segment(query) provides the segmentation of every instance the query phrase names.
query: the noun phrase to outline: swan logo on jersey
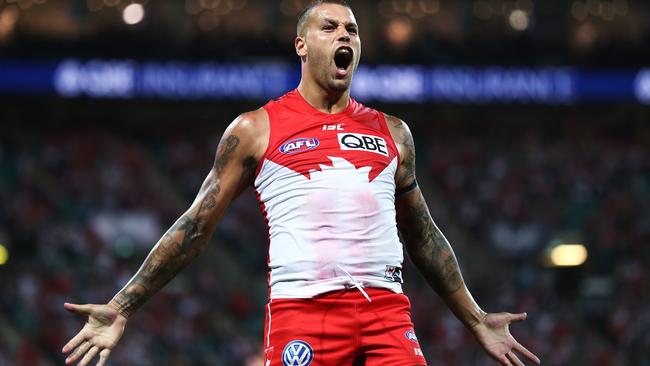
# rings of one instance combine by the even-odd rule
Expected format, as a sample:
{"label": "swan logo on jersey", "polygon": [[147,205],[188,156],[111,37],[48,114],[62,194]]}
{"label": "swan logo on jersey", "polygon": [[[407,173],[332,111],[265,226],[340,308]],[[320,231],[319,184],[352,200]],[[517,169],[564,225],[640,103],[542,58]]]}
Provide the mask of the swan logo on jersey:
{"label": "swan logo on jersey", "polygon": [[396,282],[403,283],[401,268],[396,266],[388,265],[386,265],[386,269],[384,278],[393,282]]}
{"label": "swan logo on jersey", "polygon": [[339,145],[341,150],[358,150],[371,152],[383,155],[388,157],[388,154],[386,142],[383,138],[376,136],[354,133],[339,133],[338,136]]}
{"label": "swan logo on jersey", "polygon": [[300,340],[293,340],[286,345],[282,353],[282,360],[284,366],[307,366],[311,365],[314,356],[313,352],[313,348],[307,342]]}
{"label": "swan logo on jersey", "polygon": [[415,333],[413,329],[410,329],[406,331],[405,336],[407,339],[412,341],[418,343],[418,340]]}
{"label": "swan logo on jersey", "polygon": [[279,149],[280,152],[286,154],[292,154],[301,152],[316,148],[319,144],[319,140],[316,138],[298,138],[285,142]]}

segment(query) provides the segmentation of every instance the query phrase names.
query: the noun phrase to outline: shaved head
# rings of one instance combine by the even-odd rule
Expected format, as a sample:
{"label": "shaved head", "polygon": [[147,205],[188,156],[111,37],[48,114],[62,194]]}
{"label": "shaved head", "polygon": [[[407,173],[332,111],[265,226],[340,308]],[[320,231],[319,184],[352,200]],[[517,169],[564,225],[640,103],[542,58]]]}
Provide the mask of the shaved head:
{"label": "shaved head", "polygon": [[314,85],[321,89],[331,93],[349,92],[352,77],[358,66],[361,52],[361,41],[359,35],[358,26],[352,10],[346,1],[340,0],[317,0],[311,2],[301,14],[297,29],[298,34],[294,41],[296,53],[301,59],[301,85]]}
{"label": "shaved head", "polygon": [[322,4],[335,4],[343,6],[351,9],[350,5],[344,0],[314,0],[308,5],[304,8],[300,14],[297,25],[297,36],[304,36],[305,26],[313,9],[318,6]]}

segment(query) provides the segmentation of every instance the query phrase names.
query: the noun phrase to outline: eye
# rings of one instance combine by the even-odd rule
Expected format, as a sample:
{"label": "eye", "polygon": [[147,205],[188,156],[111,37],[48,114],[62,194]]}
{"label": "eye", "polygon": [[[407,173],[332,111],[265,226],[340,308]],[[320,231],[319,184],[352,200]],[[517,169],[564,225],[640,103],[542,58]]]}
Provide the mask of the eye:
{"label": "eye", "polygon": [[322,27],[323,30],[333,30],[336,28],[331,24],[327,24]]}
{"label": "eye", "polygon": [[351,27],[352,28],[348,28],[348,32],[352,34],[355,34],[355,36],[358,32],[357,28]]}

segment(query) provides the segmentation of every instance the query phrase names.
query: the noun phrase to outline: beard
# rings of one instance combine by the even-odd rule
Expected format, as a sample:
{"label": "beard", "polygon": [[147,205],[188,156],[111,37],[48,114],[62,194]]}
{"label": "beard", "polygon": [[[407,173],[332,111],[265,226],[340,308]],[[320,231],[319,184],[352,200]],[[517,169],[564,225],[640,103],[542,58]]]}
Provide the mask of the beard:
{"label": "beard", "polygon": [[327,90],[329,90],[337,92],[343,92],[347,91],[350,87],[351,85],[351,81],[352,77],[350,76],[349,78],[341,79],[329,78],[327,85]]}
{"label": "beard", "polygon": [[347,91],[351,85],[353,75],[357,65],[354,59],[352,62],[355,63],[351,66],[349,74],[343,77],[337,77],[333,71],[336,67],[334,64],[333,57],[329,54],[317,51],[308,54],[307,58],[309,63],[308,67],[316,82],[323,88],[328,91],[339,93]]}

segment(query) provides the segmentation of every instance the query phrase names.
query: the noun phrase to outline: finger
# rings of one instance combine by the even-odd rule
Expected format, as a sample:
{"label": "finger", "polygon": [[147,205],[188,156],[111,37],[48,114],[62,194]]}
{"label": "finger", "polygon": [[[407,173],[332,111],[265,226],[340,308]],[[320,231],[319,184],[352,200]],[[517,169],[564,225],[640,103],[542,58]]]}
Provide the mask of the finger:
{"label": "finger", "polygon": [[516,366],[525,366],[523,362],[512,352],[508,352],[506,355],[511,362]]}
{"label": "finger", "polygon": [[91,345],[88,341],[84,341],[81,345],[74,350],[66,359],[65,362],[66,364],[70,364],[77,360],[78,358],[84,354],[90,349]]}
{"label": "finger", "polygon": [[90,315],[92,307],[92,305],[88,304],[82,304],[84,305],[68,303],[64,303],[64,308],[69,311],[77,314],[84,315]]}
{"label": "finger", "polygon": [[508,314],[510,315],[510,322],[513,323],[519,322],[525,320],[527,317],[527,313],[523,312],[525,313],[512,314]]}
{"label": "finger", "polygon": [[109,349],[105,349],[100,352],[100,358],[96,366],[104,366],[104,365],[108,358],[110,354],[111,350]]}
{"label": "finger", "polygon": [[62,349],[62,353],[67,353],[74,349],[80,344],[84,341],[86,340],[86,336],[83,330],[82,330],[67,343]]}
{"label": "finger", "polygon": [[96,356],[99,351],[99,349],[97,346],[93,346],[86,354],[80,362],[79,362],[78,366],[85,366]]}
{"label": "finger", "polygon": [[524,347],[524,346],[517,342],[515,342],[514,349],[521,354],[526,358],[531,361],[537,364],[541,363],[540,359],[530,351]]}
{"label": "finger", "polygon": [[512,364],[509,360],[505,355],[501,355],[498,359],[502,366],[512,366]]}

